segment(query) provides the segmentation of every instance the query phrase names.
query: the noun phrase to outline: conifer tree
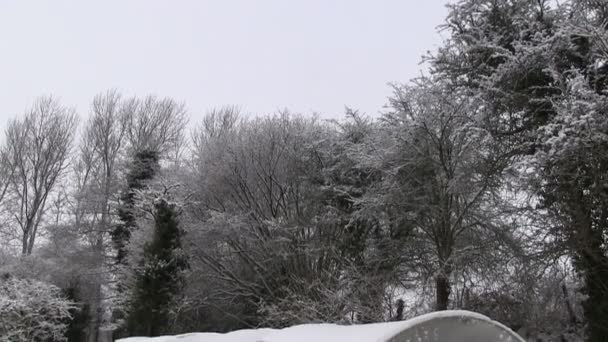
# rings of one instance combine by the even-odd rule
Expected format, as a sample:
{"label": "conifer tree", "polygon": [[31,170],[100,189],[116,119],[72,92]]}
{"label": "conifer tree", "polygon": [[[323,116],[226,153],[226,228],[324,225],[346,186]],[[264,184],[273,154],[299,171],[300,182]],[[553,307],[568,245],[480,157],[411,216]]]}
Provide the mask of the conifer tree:
{"label": "conifer tree", "polygon": [[[120,221],[115,227],[111,234],[112,241],[116,250],[116,254],[115,258],[116,266],[123,267],[127,265],[127,247],[133,232],[137,227],[136,216],[134,211],[136,195],[136,192],[145,188],[147,182],[153,178],[159,168],[159,152],[152,150],[142,150],[136,153],[127,173],[127,188],[122,195],[120,201],[120,206],[118,209],[118,216]],[[128,299],[124,297],[127,292],[127,282],[123,274],[117,279],[117,291],[123,299]],[[125,314],[122,310],[118,309],[113,312],[113,319],[118,322],[124,322],[125,318]],[[125,331],[124,328],[130,328],[123,326],[114,332],[114,338],[127,337],[130,330]]]}
{"label": "conifer tree", "polygon": [[136,191],[144,188],[147,181],[151,180],[156,174],[159,167],[159,155],[157,151],[151,150],[143,150],[136,153],[127,175],[127,188],[121,198],[121,206],[118,210],[118,214],[120,222],[112,232],[112,240],[117,251],[116,258],[117,265],[125,263],[126,252],[125,248],[131,236],[132,231],[136,226],[136,217],[133,211]]}
{"label": "conifer tree", "polygon": [[136,273],[136,283],[131,304],[128,321],[128,327],[131,334],[136,335],[157,336],[169,330],[169,318],[171,303],[175,295],[179,293],[183,282],[182,271],[188,266],[181,250],[181,231],[179,227],[175,205],[162,198],[154,201],[154,230],[152,240],[145,244],[143,256],[140,267]]}

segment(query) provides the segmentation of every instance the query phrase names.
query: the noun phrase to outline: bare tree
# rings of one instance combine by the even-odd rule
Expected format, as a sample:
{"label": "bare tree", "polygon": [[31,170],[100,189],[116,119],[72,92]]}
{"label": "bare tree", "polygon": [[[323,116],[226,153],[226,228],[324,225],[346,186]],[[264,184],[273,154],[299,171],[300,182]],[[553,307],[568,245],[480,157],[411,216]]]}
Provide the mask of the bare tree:
{"label": "bare tree", "polygon": [[214,109],[207,113],[203,119],[201,125],[193,132],[192,137],[194,144],[195,151],[201,152],[201,150],[205,148],[205,144],[209,144],[213,140],[226,136],[230,131],[234,131],[236,128],[240,119],[239,109],[233,106],[229,106],[218,109]]}
{"label": "bare tree", "polygon": [[0,155],[0,203],[2,203],[7,193],[16,169],[15,164],[8,162],[7,157],[8,159],[8,154],[1,150]]}
{"label": "bare tree", "polygon": [[103,260],[105,248],[104,239],[110,230],[113,219],[111,205],[118,192],[119,182],[117,168],[117,164],[124,147],[128,125],[127,116],[123,107],[120,94],[113,89],[104,93],[98,94],[93,100],[91,108],[91,115],[84,130],[76,171],[76,176],[78,183],[75,217],[77,226],[92,244],[92,248],[95,255],[95,269],[89,282],[92,286],[89,310],[90,319],[87,333],[88,341],[97,342],[101,318],[103,271],[104,267]]}
{"label": "bare tree", "polygon": [[134,151],[149,150],[157,151],[162,154],[169,154],[182,147],[184,139],[184,130],[187,122],[185,105],[177,102],[170,98],[164,98],[160,99],[154,96],[148,95],[143,100],[135,97],[128,99],[123,103],[123,107],[128,116],[128,137],[131,147]]}
{"label": "bare tree", "polygon": [[99,239],[103,233],[107,232],[110,219],[110,203],[113,193],[117,192],[118,183],[116,170],[120,155],[125,144],[125,139],[128,127],[128,118],[121,103],[121,96],[116,91],[112,90],[98,95],[93,100],[90,118],[85,129],[81,151],[81,158],[84,164],[90,168],[85,174],[83,180],[88,187],[90,198],[94,200],[99,216],[99,222],[97,231]]}
{"label": "bare tree", "polygon": [[6,145],[4,149],[5,158],[8,170],[14,170],[8,189],[11,199],[10,203],[12,216],[20,230],[23,255],[28,255],[32,253],[39,226],[44,216],[48,197],[66,168],[68,159],[72,144],[77,123],[77,118],[74,109],[63,106],[54,97],[42,97],[37,99],[22,119],[13,119],[9,124],[6,130]]}

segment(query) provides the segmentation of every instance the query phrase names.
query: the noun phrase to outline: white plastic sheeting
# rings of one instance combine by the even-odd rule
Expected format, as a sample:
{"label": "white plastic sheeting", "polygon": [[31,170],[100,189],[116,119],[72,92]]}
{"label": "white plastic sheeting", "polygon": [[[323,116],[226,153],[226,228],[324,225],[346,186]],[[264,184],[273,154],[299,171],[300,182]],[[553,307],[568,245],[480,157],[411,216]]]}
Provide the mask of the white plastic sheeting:
{"label": "white plastic sheeting", "polygon": [[139,337],[126,338],[118,341],[123,342],[325,342],[348,341],[371,342],[424,342],[428,341],[441,342],[492,342],[497,341],[524,342],[524,340],[505,326],[482,315],[467,311],[454,310],[430,313],[408,320],[403,321],[357,325],[313,324],[300,325],[282,329],[263,329],[241,330],[225,334],[213,333],[194,333],[181,335],[156,337],[151,338]]}

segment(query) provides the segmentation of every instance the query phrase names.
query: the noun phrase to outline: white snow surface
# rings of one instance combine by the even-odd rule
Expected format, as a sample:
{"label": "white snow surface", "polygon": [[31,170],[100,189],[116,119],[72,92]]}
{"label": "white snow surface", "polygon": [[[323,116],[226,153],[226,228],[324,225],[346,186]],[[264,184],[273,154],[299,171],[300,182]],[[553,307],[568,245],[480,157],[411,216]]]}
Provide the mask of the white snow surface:
{"label": "white snow surface", "polygon": [[252,329],[240,330],[224,334],[218,333],[193,333],[173,336],[149,337],[134,337],[116,340],[118,342],[324,342],[347,341],[372,342],[384,342],[401,332],[409,328],[424,322],[438,318],[455,317],[467,317],[490,322],[510,332],[510,329],[499,323],[481,314],[460,310],[447,310],[423,315],[409,320],[401,321],[354,325],[318,324],[309,324],[299,325],[282,329]]}

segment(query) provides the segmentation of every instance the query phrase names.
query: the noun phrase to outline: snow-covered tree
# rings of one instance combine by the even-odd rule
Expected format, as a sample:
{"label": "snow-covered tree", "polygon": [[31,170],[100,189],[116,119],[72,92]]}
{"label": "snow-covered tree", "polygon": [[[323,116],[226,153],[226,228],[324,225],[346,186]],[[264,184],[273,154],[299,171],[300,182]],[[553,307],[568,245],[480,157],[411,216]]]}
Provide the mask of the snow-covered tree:
{"label": "snow-covered tree", "polygon": [[398,222],[394,229],[401,230],[401,234],[409,236],[409,241],[424,259],[416,271],[431,277],[435,284],[436,310],[447,310],[452,287],[452,271],[467,265],[471,255],[479,255],[497,236],[508,240],[510,233],[508,227],[500,222],[502,206],[499,199],[503,171],[509,160],[509,156],[503,154],[489,132],[481,124],[479,103],[477,99],[439,80],[421,79],[415,85],[397,87],[391,101],[392,107],[385,116],[382,130],[375,142],[371,141],[369,147],[369,156],[362,163],[375,163],[384,175],[375,195],[368,199],[371,205],[379,205],[382,210],[389,211],[393,221]]}
{"label": "snow-covered tree", "polygon": [[[331,155],[332,128],[313,119],[285,113],[248,121],[236,121],[230,113],[215,117],[216,123],[206,120],[196,140],[195,162],[197,175],[194,198],[200,206],[190,213],[197,220],[191,223],[194,230],[189,236],[197,240],[200,235],[201,247],[192,250],[193,259],[200,260],[213,277],[223,281],[209,294],[200,294],[208,299],[213,298],[222,302],[244,303],[239,314],[245,326],[263,324],[278,326],[313,320],[334,321],[346,316],[348,309],[343,286],[347,280],[342,275],[344,268],[352,264],[340,254],[351,246],[346,220],[336,218],[335,204],[339,202],[337,188],[329,189],[324,183],[329,182],[330,172],[324,174],[323,167],[331,157],[333,163],[338,160]],[[321,309],[324,298],[343,301],[341,305],[334,305]],[[308,283],[316,285],[305,292],[304,287]],[[309,306],[310,303],[320,303],[316,309]]]}
{"label": "snow-covered tree", "polygon": [[433,71],[456,84],[475,91],[484,99],[486,108],[484,120],[495,138],[518,155],[530,180],[525,189],[532,193],[538,211],[546,212],[545,221],[553,223],[544,228],[564,252],[569,254],[585,283],[583,291],[589,297],[584,307],[587,326],[587,341],[601,341],[607,333],[605,322],[608,316],[608,293],[607,289],[608,261],[605,248],[608,225],[605,219],[606,193],[604,186],[606,145],[602,138],[606,133],[605,99],[607,67],[606,32],[606,3],[599,1],[574,0],[561,3],[549,1],[521,1],[463,0],[451,6],[445,29],[451,34],[448,42],[433,59]]}
{"label": "snow-covered tree", "polygon": [[170,322],[172,307],[183,286],[184,278],[183,272],[187,269],[188,264],[182,249],[182,238],[183,232],[179,223],[179,209],[169,197],[168,193],[164,192],[150,199],[150,216],[148,220],[152,227],[152,235],[147,241],[143,241],[143,251],[137,265],[133,265],[134,278],[128,302],[128,313],[127,324],[129,332],[134,335],[155,336],[171,331]]}

